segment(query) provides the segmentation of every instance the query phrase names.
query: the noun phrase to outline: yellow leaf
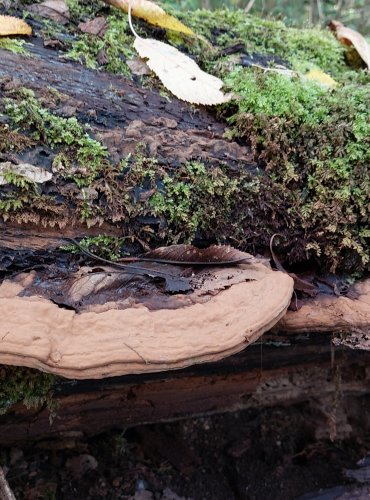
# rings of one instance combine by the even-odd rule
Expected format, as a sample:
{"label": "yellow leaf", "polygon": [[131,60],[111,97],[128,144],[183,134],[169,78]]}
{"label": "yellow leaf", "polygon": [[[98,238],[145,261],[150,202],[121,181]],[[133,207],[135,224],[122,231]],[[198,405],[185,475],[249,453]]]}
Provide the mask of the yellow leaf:
{"label": "yellow leaf", "polygon": [[168,44],[152,39],[144,39],[140,37],[136,37],[134,45],[141,57],[148,59],[147,64],[157,75],[165,86],[168,89],[178,98],[188,102],[196,104],[213,105],[224,103],[230,101],[230,96],[226,95],[220,90],[223,84],[222,80],[203,71],[199,67],[193,60]]}
{"label": "yellow leaf", "polygon": [[318,69],[311,69],[308,73],[304,75],[306,79],[314,81],[319,83],[327,87],[334,88],[334,87],[339,84],[329,75],[324,72],[320,69],[316,68]]}
{"label": "yellow leaf", "polygon": [[[145,20],[151,24],[167,29],[179,32],[189,35],[195,36],[194,32],[176,18],[168,14],[160,7],[154,3],[148,0],[135,0],[132,7],[132,15]],[[129,0],[103,0],[108,4],[112,5],[126,12],[129,10]]]}
{"label": "yellow leaf", "polygon": [[21,19],[16,18],[11,16],[4,16],[0,15],[0,36],[17,35],[32,35],[32,29],[26,22]]}
{"label": "yellow leaf", "polygon": [[334,32],[338,40],[347,45],[352,45],[370,70],[370,46],[366,40],[361,34],[354,30],[345,26],[341,23],[333,20],[329,24],[330,29]]}

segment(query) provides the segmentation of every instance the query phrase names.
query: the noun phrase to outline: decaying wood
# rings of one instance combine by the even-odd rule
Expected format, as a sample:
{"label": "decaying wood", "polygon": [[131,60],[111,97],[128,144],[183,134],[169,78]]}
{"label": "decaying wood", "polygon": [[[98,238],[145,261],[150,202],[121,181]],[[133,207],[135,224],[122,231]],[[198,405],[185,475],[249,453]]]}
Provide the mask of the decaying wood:
{"label": "decaying wood", "polygon": [[[223,137],[226,126],[204,109],[190,110],[189,106],[175,99],[170,102],[155,91],[142,88],[126,78],[107,73],[92,71],[60,57],[56,52],[34,45],[31,49],[36,57],[29,58],[0,49],[0,58],[2,62],[0,69],[0,78],[5,79],[5,89],[22,86],[35,90],[36,96],[46,92],[48,85],[68,97],[68,106],[73,108],[75,113],[89,118],[93,133],[98,133],[102,141],[108,148],[114,163],[130,154],[135,154],[137,144],[142,141],[146,144],[148,156],[156,157],[161,164],[175,165],[195,158],[235,165],[240,160],[252,168],[255,166],[250,149]],[[39,165],[45,163],[45,151],[33,151],[33,163]],[[54,110],[63,114],[65,104]]]}
{"label": "decaying wood", "polygon": [[[340,392],[344,404],[347,396],[359,398],[370,393],[369,352],[332,347],[332,332],[342,333],[357,332],[369,334],[370,316],[370,280],[353,288],[354,294],[341,297],[319,294],[316,298],[304,300],[299,311],[289,312],[280,322],[274,333],[265,334],[262,345],[253,345],[243,352],[224,360],[179,371],[79,382],[74,386],[62,381],[55,392],[58,403],[56,419],[49,425],[49,409],[33,410],[18,404],[0,419],[0,444],[12,444],[27,440],[78,434],[92,434],[114,426],[123,427],[208,413],[279,404],[291,404],[310,399],[317,402],[323,414],[328,415]],[[224,138],[225,125],[204,109],[193,110],[175,99],[169,102],[155,91],[141,88],[123,77],[88,70],[59,56],[56,52],[43,48],[37,42],[31,48],[35,58],[30,58],[0,50],[2,88],[8,90],[24,86],[32,89],[41,98],[51,86],[67,98],[52,111],[66,117],[70,111],[90,122],[92,134],[99,136],[108,149],[113,163],[117,163],[130,153],[134,153],[138,143],[145,141],[148,155],[158,158],[161,164],[173,166],[194,159],[205,160],[212,165],[226,164],[232,170],[242,160],[244,169],[253,171],[256,166],[249,148]],[[27,222],[18,225],[0,220],[0,272],[10,268],[11,272],[54,263],[56,249],[66,242],[63,238],[76,238],[101,234],[120,236],[123,228],[109,220],[91,228],[82,224],[67,205],[63,229]],[[39,349],[34,338],[28,339],[27,354],[16,342],[12,344],[11,330],[0,334],[3,362],[54,369],[54,373],[67,374],[58,368],[63,355],[55,343],[58,339],[51,327],[52,338]],[[53,154],[48,148],[35,148],[20,159],[38,165],[52,164]],[[17,303],[13,310],[14,322],[20,322],[20,303],[40,307],[40,318],[44,315],[45,299],[24,297],[16,297]],[[146,352],[126,345],[126,354],[137,364],[152,371]],[[232,345],[217,346],[218,354],[232,354],[246,345],[242,325],[237,323],[239,340]],[[98,366],[99,376],[112,376],[118,373],[94,346],[100,361],[93,360],[92,365]],[[53,304],[53,327],[59,323],[56,317],[74,315],[74,311]],[[79,346],[70,344],[70,353],[80,358],[86,344],[86,338]],[[81,374],[81,365],[71,363],[69,375],[78,378]],[[204,357],[203,361],[216,360],[214,341],[206,347],[213,357]],[[249,299],[234,289],[231,302]],[[163,363],[159,369],[178,368],[190,363],[174,363],[170,366]],[[86,371],[82,378],[96,376],[96,371]],[[260,303],[255,307],[259,314],[265,313]],[[274,315],[274,322],[284,311],[285,306]],[[31,315],[24,310],[23,325]],[[224,319],[225,313],[220,309],[219,325]],[[114,350],[121,353],[124,346],[114,345]],[[208,334],[211,340],[213,331],[210,327]],[[161,347],[161,340],[156,338],[156,344]],[[273,325],[267,322],[264,329]]]}
{"label": "decaying wood", "polygon": [[[330,418],[345,418],[346,408],[370,394],[370,373],[367,367],[370,361],[370,352],[366,352],[332,347],[330,334],[301,335],[285,334],[265,334],[261,344],[255,344],[239,354],[214,363],[194,366],[185,370],[153,374],[147,374],[92,381],[80,381],[74,384],[61,382],[55,390],[56,415],[51,424],[49,409],[27,409],[20,403],[11,408],[7,414],[0,417],[0,444],[9,445],[31,440],[66,437],[74,438],[100,432],[113,427],[124,428],[144,423],[159,422],[205,414],[268,406],[296,404],[310,401],[314,412],[323,414],[323,428],[328,438],[330,430]],[[342,424],[347,437],[351,435],[351,424],[345,419]]]}

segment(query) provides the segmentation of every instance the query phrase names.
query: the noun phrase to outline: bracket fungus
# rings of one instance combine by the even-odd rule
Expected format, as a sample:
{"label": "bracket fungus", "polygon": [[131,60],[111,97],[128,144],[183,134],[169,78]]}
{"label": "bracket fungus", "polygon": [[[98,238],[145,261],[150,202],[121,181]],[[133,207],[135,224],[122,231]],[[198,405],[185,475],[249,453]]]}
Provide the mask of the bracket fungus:
{"label": "bracket fungus", "polygon": [[[148,289],[140,282],[142,293],[128,296],[123,290],[132,288],[132,274],[129,281],[125,273],[104,269],[104,280],[95,281],[103,269],[80,269],[73,277],[53,276],[47,277],[37,270],[2,282],[0,289],[0,363],[32,367],[69,378],[83,379],[162,371],[181,368],[197,363],[215,361],[242,350],[269,329],[286,313],[293,291],[293,281],[287,274],[272,270],[261,263],[254,262],[230,267],[211,267],[195,272],[196,285],[190,293],[166,294]],[[59,294],[52,294],[48,286],[58,284]],[[91,295],[91,287],[95,287],[95,293]]]}
{"label": "bracket fungus", "polygon": [[276,331],[300,334],[300,333],[331,332],[336,335],[343,335],[335,339],[335,344],[341,344],[368,350],[370,349],[370,278],[359,281],[350,287],[345,296],[321,293],[312,299],[304,299],[300,301],[300,308],[296,311],[290,311],[274,326],[273,330]]}

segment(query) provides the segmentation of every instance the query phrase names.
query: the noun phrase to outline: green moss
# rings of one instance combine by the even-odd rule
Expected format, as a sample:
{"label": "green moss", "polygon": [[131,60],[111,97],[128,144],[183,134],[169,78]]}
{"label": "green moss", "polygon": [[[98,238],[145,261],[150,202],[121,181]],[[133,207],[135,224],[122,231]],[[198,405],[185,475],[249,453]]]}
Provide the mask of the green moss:
{"label": "green moss", "polygon": [[99,55],[103,54],[106,61],[104,65],[104,69],[111,72],[129,76],[131,73],[126,63],[126,59],[131,59],[136,52],[132,49],[133,39],[129,29],[126,15],[118,11],[107,17],[109,27],[102,38],[86,34],[79,35],[77,40],[72,43],[71,47],[66,56],[72,59],[80,62],[90,68],[95,69],[102,65],[99,61]]}
{"label": "green moss", "polygon": [[232,135],[245,139],[252,144],[256,159],[267,173],[273,187],[286,193],[287,203],[286,212],[297,214],[297,229],[306,242],[306,247],[299,250],[295,245],[291,260],[304,260],[305,250],[309,256],[314,254],[333,271],[339,267],[350,269],[367,269],[370,258],[369,239],[366,235],[370,224],[370,177],[369,173],[370,153],[370,82],[363,85],[344,85],[330,91],[322,88],[317,84],[298,78],[291,79],[284,75],[269,73],[261,73],[252,69],[237,68],[227,79],[228,85],[241,96],[237,109],[230,120],[234,127]]}
{"label": "green moss", "polygon": [[[255,16],[246,15],[242,10],[233,11],[221,10],[211,12],[206,10],[199,10],[184,14],[178,13],[197,34],[201,34],[211,41],[217,47],[221,49],[232,46],[239,42],[243,42],[245,46],[245,52],[278,56],[286,60],[294,70],[302,70],[302,63],[309,67],[313,65],[318,66],[335,76],[345,70],[344,54],[345,50],[328,30],[296,28],[286,27],[282,21],[259,18]],[[207,57],[211,54],[207,53]]]}
{"label": "green moss", "polygon": [[[45,108],[41,104],[35,97],[33,91],[24,88],[17,91],[15,99],[5,99],[5,111],[11,120],[13,124],[25,130],[29,130],[33,139],[44,143],[53,148],[60,146],[67,146],[63,150],[63,155],[58,157],[57,169],[65,171],[65,177],[71,177],[80,186],[88,185],[96,176],[108,154],[106,148],[102,144],[91,137],[89,135],[75,117],[69,118],[63,118],[55,115]],[[67,165],[67,159],[71,159],[71,163]],[[72,169],[72,162],[77,165]]]}
{"label": "green moss", "polygon": [[78,22],[93,15],[98,11],[103,8],[105,4],[101,0],[96,0],[92,3],[91,0],[66,0],[70,13],[71,18],[74,22]]}
{"label": "green moss", "polygon": [[24,56],[31,56],[30,52],[23,46],[27,43],[23,40],[14,38],[6,37],[0,37],[0,49],[4,49]]}
{"label": "green moss", "polygon": [[55,379],[54,375],[47,374],[34,370],[26,368],[2,365],[0,368],[0,414],[4,414],[7,411],[16,403],[22,401],[27,408],[36,408],[45,404],[51,409],[53,405],[52,398],[52,390]]}
{"label": "green moss", "polygon": [[[125,241],[125,238],[112,237],[108,236],[101,235],[94,237],[83,238],[79,243],[82,247],[98,256],[114,261],[121,257],[122,253],[121,249]],[[81,252],[77,245],[72,244],[62,248],[73,253],[77,252]]]}
{"label": "green moss", "polygon": [[[236,195],[240,189],[240,179],[233,179],[228,176],[226,170],[219,167],[207,169],[203,163],[186,163],[171,174],[164,172],[160,182],[163,188],[150,198],[150,206],[155,216],[164,216],[169,226],[168,240],[172,243],[177,243],[179,240],[189,242],[195,237],[197,233],[210,234],[211,228],[230,218]],[[217,236],[221,242],[225,237],[220,230]]]}

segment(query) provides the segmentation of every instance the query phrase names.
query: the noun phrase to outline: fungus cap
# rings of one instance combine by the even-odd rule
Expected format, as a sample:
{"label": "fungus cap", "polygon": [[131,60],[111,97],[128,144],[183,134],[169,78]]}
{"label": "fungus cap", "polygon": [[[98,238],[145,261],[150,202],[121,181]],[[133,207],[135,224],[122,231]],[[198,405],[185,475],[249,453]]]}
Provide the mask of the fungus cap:
{"label": "fungus cap", "polygon": [[[162,371],[181,368],[197,363],[215,361],[240,351],[258,338],[285,314],[293,293],[293,281],[288,275],[257,264],[237,266],[245,271],[245,280],[213,294],[209,293],[184,307],[150,310],[140,303],[122,310],[109,303],[102,307],[79,313],[59,306],[50,300],[37,295],[29,296],[20,296],[30,278],[29,274],[16,282],[5,280],[0,287],[0,339],[0,363],[31,367],[73,379],[101,378],[120,375]],[[179,294],[174,296],[174,301],[181,301],[184,297]]]}

